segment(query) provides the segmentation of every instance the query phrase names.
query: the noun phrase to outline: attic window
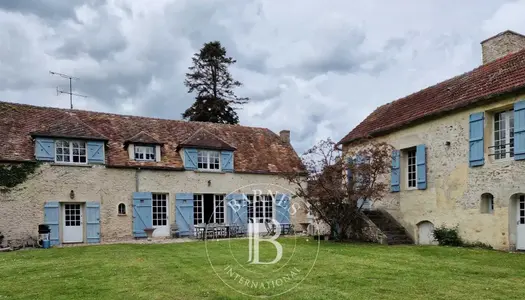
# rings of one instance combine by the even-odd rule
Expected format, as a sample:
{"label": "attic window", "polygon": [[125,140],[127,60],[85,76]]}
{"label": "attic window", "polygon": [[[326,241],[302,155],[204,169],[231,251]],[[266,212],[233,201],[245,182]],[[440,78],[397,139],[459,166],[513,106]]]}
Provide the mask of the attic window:
{"label": "attic window", "polygon": [[142,146],[136,145],[134,148],[134,154],[135,160],[140,161],[155,161],[155,147],[153,146]]}
{"label": "attic window", "polygon": [[201,170],[220,170],[220,153],[217,151],[198,150],[198,169]]}
{"label": "attic window", "polygon": [[82,141],[55,140],[55,162],[66,163],[74,163],[83,164],[87,163],[86,146],[86,142]]}

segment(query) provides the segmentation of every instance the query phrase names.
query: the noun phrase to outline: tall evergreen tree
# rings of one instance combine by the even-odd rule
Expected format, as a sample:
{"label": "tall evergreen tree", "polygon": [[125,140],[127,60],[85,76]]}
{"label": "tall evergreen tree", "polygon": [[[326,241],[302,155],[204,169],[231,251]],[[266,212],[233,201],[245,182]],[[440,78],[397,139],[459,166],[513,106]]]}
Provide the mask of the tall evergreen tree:
{"label": "tall evergreen tree", "polygon": [[237,124],[239,120],[235,109],[239,106],[248,102],[249,98],[245,98],[237,97],[233,91],[234,88],[242,86],[241,82],[234,80],[227,68],[237,62],[231,57],[227,56],[226,49],[222,47],[219,41],[212,41],[204,44],[198,53],[195,53],[192,59],[193,65],[188,68],[190,72],[186,74],[186,78],[184,83],[188,88],[188,93],[196,93],[196,102],[182,114],[183,118],[192,121],[201,121],[219,123]]}

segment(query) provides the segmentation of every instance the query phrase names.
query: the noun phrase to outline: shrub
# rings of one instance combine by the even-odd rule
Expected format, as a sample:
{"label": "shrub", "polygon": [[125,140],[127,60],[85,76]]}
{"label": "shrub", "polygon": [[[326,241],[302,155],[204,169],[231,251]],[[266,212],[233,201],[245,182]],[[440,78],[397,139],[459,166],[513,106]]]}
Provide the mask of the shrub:
{"label": "shrub", "polygon": [[490,250],[494,248],[490,245],[479,241],[475,242],[467,242],[463,241],[458,232],[458,227],[456,226],[452,228],[448,228],[443,225],[434,229],[433,233],[434,239],[438,241],[439,245],[444,246],[451,246],[473,248],[488,249]]}
{"label": "shrub", "polygon": [[0,232],[0,246],[1,246],[4,239],[4,234],[3,236],[2,232]]}
{"label": "shrub", "polygon": [[439,227],[434,229],[433,235],[435,240],[438,241],[439,245],[444,246],[463,246],[463,242],[459,235],[457,226],[452,228],[448,228],[443,225]]}
{"label": "shrub", "polygon": [[465,247],[472,248],[476,248],[492,250],[494,248],[490,245],[479,241],[471,243],[467,242],[464,242],[463,246]]}

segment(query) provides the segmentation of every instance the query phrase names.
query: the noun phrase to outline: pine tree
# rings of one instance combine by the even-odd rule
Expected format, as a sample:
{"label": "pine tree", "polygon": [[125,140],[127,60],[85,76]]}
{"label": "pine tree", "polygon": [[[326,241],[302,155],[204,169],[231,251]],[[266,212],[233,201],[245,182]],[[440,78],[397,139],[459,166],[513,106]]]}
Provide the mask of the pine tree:
{"label": "pine tree", "polygon": [[186,74],[186,78],[184,83],[188,88],[188,93],[196,93],[196,102],[182,114],[183,118],[192,121],[199,121],[221,123],[237,124],[239,121],[235,108],[248,102],[249,98],[241,98],[236,96],[233,91],[234,88],[242,86],[242,83],[233,79],[227,68],[237,62],[232,57],[228,57],[225,48],[217,41],[205,43],[198,53],[195,53],[192,59],[193,65],[188,68],[190,72]]}

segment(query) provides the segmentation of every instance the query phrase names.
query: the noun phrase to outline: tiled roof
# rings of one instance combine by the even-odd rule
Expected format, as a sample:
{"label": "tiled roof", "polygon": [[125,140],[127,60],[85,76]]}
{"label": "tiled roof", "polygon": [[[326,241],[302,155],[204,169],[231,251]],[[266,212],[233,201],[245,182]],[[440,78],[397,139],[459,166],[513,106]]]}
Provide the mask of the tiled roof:
{"label": "tiled roof", "polygon": [[349,143],[358,139],[381,135],[400,128],[404,126],[425,120],[431,117],[436,117],[454,110],[476,104],[494,97],[521,89],[525,87],[525,49],[481,66],[471,71],[455,77],[395,101],[379,107],[342,139],[339,144]]}
{"label": "tiled roof", "polygon": [[232,146],[218,137],[207,130],[203,128],[199,128],[195,133],[179,144],[179,147],[189,147],[210,149],[227,150],[235,150],[235,147]]}
{"label": "tiled roof", "polygon": [[153,144],[164,144],[158,140],[150,135],[143,131],[140,131],[140,132],[131,137],[124,142],[134,143]]}
{"label": "tiled roof", "polygon": [[[183,169],[183,163],[178,151],[179,144],[195,134],[199,129],[203,129],[235,149],[234,167],[236,172],[261,173],[273,173],[290,172],[294,170],[302,171],[303,167],[297,154],[289,144],[282,143],[280,137],[268,129],[244,126],[161,119],[85,111],[42,107],[4,102],[0,102],[0,131],[2,135],[2,141],[0,145],[0,160],[7,161],[34,160],[34,144],[31,134],[51,127],[55,131],[59,129],[68,134],[80,130],[75,119],[85,125],[84,129],[89,128],[108,139],[106,151],[106,165],[114,167],[135,167],[139,166],[172,169]],[[129,139],[142,131],[154,138],[164,142],[161,148],[162,162],[139,162],[131,161],[124,145]]]}
{"label": "tiled roof", "polygon": [[33,136],[44,136],[57,137],[80,138],[87,139],[108,140],[108,138],[103,135],[83,122],[75,116],[73,116],[67,113],[64,113],[62,118],[57,120],[53,123],[41,127],[35,131],[30,133]]}

